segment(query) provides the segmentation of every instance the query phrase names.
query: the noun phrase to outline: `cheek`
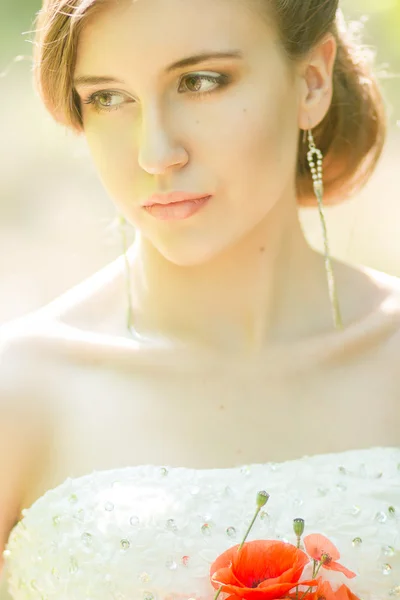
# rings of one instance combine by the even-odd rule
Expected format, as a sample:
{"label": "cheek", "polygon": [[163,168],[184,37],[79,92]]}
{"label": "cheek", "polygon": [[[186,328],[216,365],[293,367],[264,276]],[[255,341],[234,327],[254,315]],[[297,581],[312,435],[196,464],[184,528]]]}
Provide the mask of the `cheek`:
{"label": "cheek", "polygon": [[282,179],[282,173],[288,174],[290,166],[288,161],[294,152],[297,143],[296,114],[291,102],[282,102],[282,95],[265,94],[260,100],[261,95],[257,89],[258,97],[253,99],[247,94],[236,108],[224,112],[224,127],[220,126],[218,135],[212,150],[213,161],[223,165],[227,175],[237,181],[241,178],[244,190],[262,184],[263,188],[267,185],[269,189],[274,185],[274,181]]}
{"label": "cheek", "polygon": [[[93,161],[95,165],[102,183],[112,197],[116,200],[122,196],[127,187],[131,187],[136,178],[138,167],[136,157],[136,144],[134,134],[128,136],[126,130],[126,124],[123,126],[122,120],[114,119],[112,114],[104,117],[98,117],[96,124],[85,126],[85,135]],[[101,118],[107,120],[106,124],[101,124]]]}

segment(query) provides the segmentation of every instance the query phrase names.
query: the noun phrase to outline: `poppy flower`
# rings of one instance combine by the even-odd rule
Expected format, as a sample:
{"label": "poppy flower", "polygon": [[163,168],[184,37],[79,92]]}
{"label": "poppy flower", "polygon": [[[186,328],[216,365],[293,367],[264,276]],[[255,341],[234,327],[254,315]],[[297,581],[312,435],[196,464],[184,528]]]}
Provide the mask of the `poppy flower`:
{"label": "poppy flower", "polygon": [[[343,584],[335,591],[332,589],[331,584],[327,581],[323,580],[322,578],[318,578],[317,581],[318,585],[316,590],[308,593],[305,597],[308,600],[360,600],[357,596],[353,594],[347,586]],[[296,600],[296,593],[290,593],[288,597],[292,600]],[[299,596],[301,599],[301,594]]]}
{"label": "poppy flower", "polygon": [[[223,553],[215,560],[210,569],[211,582],[215,589],[222,587],[222,592],[230,594],[228,600],[240,599],[253,600],[276,600],[287,596],[288,592],[298,584],[304,568],[309,562],[309,557],[301,550],[291,544],[275,540],[255,540],[244,544],[238,553],[239,545],[234,546]],[[301,585],[307,585],[312,586],[317,584],[316,580],[301,581]]]}
{"label": "poppy flower", "polygon": [[316,561],[321,562],[324,569],[342,572],[349,578],[354,578],[356,574],[337,562],[340,558],[340,553],[331,541],[321,534],[311,534],[303,538],[303,541],[306,551],[310,557]]}
{"label": "poppy flower", "polygon": [[342,584],[336,592],[334,592],[335,596],[335,600],[359,600],[359,598],[353,593],[351,591],[345,584]]}
{"label": "poppy flower", "polygon": [[319,578],[318,581],[318,585],[316,590],[313,594],[310,600],[359,600],[359,598],[351,592],[351,591],[347,586],[343,584],[334,592],[330,583]]}

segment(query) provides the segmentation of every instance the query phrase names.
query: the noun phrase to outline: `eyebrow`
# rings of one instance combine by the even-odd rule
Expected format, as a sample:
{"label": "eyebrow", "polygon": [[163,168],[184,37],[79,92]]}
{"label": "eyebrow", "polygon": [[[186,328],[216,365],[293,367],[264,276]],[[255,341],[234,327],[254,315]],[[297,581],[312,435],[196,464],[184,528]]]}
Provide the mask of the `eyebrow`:
{"label": "eyebrow", "polygon": [[[243,59],[243,54],[239,49],[227,52],[223,52],[203,53],[187,57],[173,63],[166,67],[165,72],[168,74],[186,67],[193,66],[211,59],[224,59],[228,58]],[[89,86],[99,84],[118,83],[125,84],[125,82],[110,76],[100,76],[80,75],[74,79],[74,86]]]}

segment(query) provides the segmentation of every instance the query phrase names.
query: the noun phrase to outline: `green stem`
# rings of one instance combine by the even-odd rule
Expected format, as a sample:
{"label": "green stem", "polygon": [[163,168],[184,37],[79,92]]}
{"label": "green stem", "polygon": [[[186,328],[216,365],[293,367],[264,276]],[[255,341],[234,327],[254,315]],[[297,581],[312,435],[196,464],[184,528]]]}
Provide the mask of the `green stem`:
{"label": "green stem", "polygon": [[[322,563],[320,563],[318,564],[317,561],[314,560],[314,564],[313,573],[312,577],[314,578],[317,576],[320,569],[322,565]],[[308,594],[311,591],[313,586],[310,586],[304,593],[301,597],[300,600],[304,600],[303,599],[307,593]],[[317,564],[319,565],[315,571],[315,568]],[[297,599],[297,595],[296,593],[296,597]]]}
{"label": "green stem", "polygon": [[[313,578],[317,576],[319,571],[322,566],[323,562],[317,563],[317,561],[314,561]],[[318,565],[317,570],[316,568],[316,572],[315,570],[315,566]]]}
{"label": "green stem", "polygon": [[[300,536],[297,536],[297,545],[296,545],[298,549],[300,548],[300,544],[301,538]],[[298,584],[296,587],[296,600],[298,600],[299,588]]]}
{"label": "green stem", "polygon": [[301,597],[300,600],[304,600],[302,599],[308,594],[311,589],[312,591],[312,586],[310,586],[304,593]]}
{"label": "green stem", "polygon": [[218,600],[217,599],[219,596],[222,590],[222,587],[224,586],[221,585],[216,594],[214,597],[214,600]]}
{"label": "green stem", "polygon": [[257,507],[257,509],[253,518],[244,537],[244,538],[240,545],[238,549],[238,553],[240,551],[244,544],[249,534],[260,511],[262,507]]}
{"label": "green stem", "polygon": [[[258,506],[257,508],[254,516],[240,545],[238,549],[238,553],[240,551],[244,544],[248,536],[261,509],[264,505],[265,504],[264,502],[263,506]],[[221,585],[216,594],[213,600],[217,600],[222,590],[223,585]]]}

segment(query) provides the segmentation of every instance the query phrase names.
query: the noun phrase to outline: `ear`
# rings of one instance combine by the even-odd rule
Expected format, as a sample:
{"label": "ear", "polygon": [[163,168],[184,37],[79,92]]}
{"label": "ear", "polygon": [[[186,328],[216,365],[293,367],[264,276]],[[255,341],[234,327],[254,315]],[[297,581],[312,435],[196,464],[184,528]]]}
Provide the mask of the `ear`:
{"label": "ear", "polygon": [[298,119],[299,128],[305,130],[311,129],[317,126],[325,117],[330,107],[333,93],[333,70],[335,62],[337,50],[337,42],[332,34],[327,34],[317,46],[313,49],[305,60],[301,63],[299,72],[300,80],[300,85]]}

